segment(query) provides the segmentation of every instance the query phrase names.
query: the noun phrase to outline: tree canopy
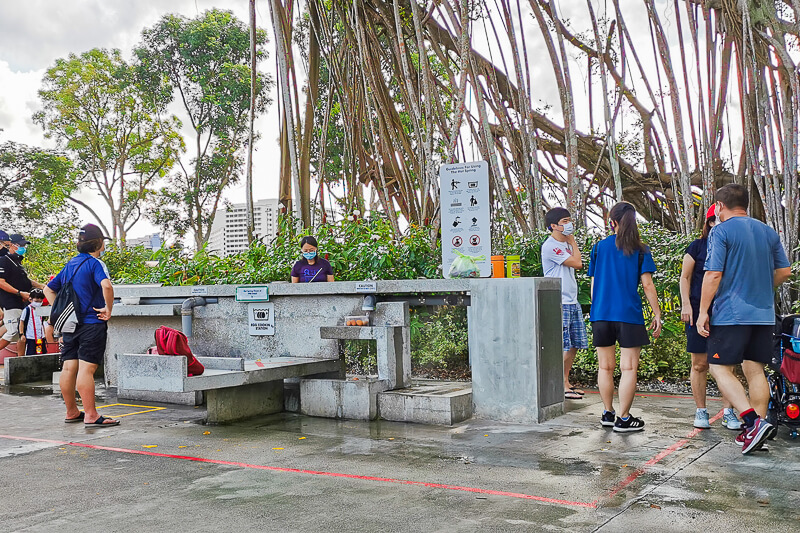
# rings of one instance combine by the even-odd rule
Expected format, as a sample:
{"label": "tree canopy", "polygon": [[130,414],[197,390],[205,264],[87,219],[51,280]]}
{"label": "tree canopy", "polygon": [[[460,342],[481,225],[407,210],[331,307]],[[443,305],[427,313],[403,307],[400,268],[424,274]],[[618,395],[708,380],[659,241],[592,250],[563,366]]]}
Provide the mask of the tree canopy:
{"label": "tree canopy", "polygon": [[[193,19],[177,15],[166,15],[154,26],[143,31],[141,43],[135,48],[138,74],[162,97],[169,100],[176,99],[183,109],[186,124],[192,129],[193,136],[188,143],[191,160],[189,165],[179,164],[178,169],[168,177],[166,185],[158,191],[156,208],[150,218],[169,232],[182,236],[192,232],[198,250],[208,240],[216,211],[223,201],[223,192],[240,179],[243,166],[243,150],[248,140],[248,114],[250,107],[250,54],[248,27],[228,11],[212,9]],[[268,90],[272,82],[267,73],[258,74],[256,112],[262,113],[268,104]],[[260,29],[257,33],[258,57],[265,58],[266,33]]]}
{"label": "tree canopy", "polygon": [[80,184],[95,190],[104,201],[113,225],[107,229],[102,216],[87,204],[73,196],[72,200],[90,211],[107,234],[124,242],[128,231],[142,216],[145,201],[152,195],[151,185],[170,171],[183,148],[183,142],[178,132],[180,124],[176,117],[167,115],[165,108],[168,102],[146,83],[147,79],[137,78],[136,71],[123,59],[120,50],[93,49],[80,55],[71,54],[65,59],[59,59],[45,74],[39,95],[44,109],[34,115],[34,121],[43,126],[47,136],[56,139],[60,146],[75,157],[77,168],[81,174]]}
{"label": "tree canopy", "polygon": [[65,213],[65,200],[76,188],[78,175],[71,161],[64,153],[33,147],[9,141],[0,144],[0,220],[3,220],[3,229],[15,232],[20,232],[36,223],[43,224],[50,220],[58,218]]}

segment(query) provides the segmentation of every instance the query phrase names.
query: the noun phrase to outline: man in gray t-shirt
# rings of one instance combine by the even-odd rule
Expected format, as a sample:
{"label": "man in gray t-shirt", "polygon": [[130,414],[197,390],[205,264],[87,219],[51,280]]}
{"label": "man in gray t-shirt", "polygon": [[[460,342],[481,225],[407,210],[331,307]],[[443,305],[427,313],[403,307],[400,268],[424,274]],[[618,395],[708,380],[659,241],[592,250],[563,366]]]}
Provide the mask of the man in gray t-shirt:
{"label": "man in gray t-shirt", "polygon": [[583,314],[578,299],[578,290],[574,270],[582,268],[582,259],[580,250],[573,235],[574,225],[568,210],[557,206],[546,213],[545,223],[552,234],[542,243],[541,254],[544,277],[555,277],[561,279],[562,300],[562,328],[564,371],[564,383],[565,399],[582,399],[584,392],[571,385],[569,381],[569,375],[577,350],[588,348],[588,342]]}
{"label": "man in gray t-shirt", "polygon": [[[775,428],[765,420],[769,396],[769,388],[764,373],[764,367],[772,358],[772,337],[775,321],[774,288],[788,279],[791,274],[790,264],[776,232],[761,222],[748,217],[749,196],[746,187],[730,183],[716,192],[716,213],[721,222],[709,233],[708,248],[697,327],[701,336],[708,337],[707,351],[710,370],[723,394],[741,414],[745,428],[736,443],[741,443],[743,454],[759,449],[765,440],[774,434]],[[742,384],[734,374],[734,366],[740,364],[747,380],[750,396],[749,400]],[[709,319],[709,309],[713,299],[713,318]]]}

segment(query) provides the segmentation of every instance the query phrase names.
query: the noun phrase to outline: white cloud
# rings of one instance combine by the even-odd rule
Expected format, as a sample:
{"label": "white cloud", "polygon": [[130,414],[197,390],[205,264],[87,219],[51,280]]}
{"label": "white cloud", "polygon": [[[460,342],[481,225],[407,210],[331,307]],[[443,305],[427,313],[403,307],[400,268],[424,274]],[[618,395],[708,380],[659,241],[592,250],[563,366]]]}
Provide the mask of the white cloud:
{"label": "white cloud", "polygon": [[[127,58],[139,40],[142,30],[155,24],[165,13],[176,13],[192,18],[213,7],[232,10],[242,21],[248,19],[248,3],[235,0],[138,0],[134,2],[122,0],[27,0],[23,2],[0,1],[0,130],[0,141],[9,140],[32,145],[53,147],[53,142],[45,139],[41,128],[32,122],[31,116],[40,106],[37,93],[44,73],[56,60],[72,53],[78,54],[94,48],[119,48]],[[257,119],[256,128],[262,133],[254,155],[254,196],[258,198],[277,197],[279,158],[277,106],[273,105],[265,116]],[[244,184],[228,189],[226,196],[231,202],[243,202],[245,198]],[[102,200],[85,190],[79,197],[101,211],[106,209]],[[152,232],[156,229],[143,220],[130,232],[133,237]],[[259,27],[271,28],[268,10],[260,6],[257,13]],[[274,61],[270,60],[260,67],[274,74]],[[274,53],[273,44],[269,50],[271,59]],[[89,220],[88,213],[81,213]]]}

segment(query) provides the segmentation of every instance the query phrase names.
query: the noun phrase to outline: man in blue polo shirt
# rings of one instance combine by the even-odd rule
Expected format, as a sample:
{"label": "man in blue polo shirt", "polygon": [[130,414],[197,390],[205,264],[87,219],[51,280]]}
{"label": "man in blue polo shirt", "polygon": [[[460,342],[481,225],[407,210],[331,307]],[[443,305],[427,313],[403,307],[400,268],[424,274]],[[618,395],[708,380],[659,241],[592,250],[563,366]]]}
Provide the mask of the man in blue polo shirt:
{"label": "man in blue polo shirt", "polygon": [[[715,196],[717,216],[721,222],[711,230],[708,240],[708,248],[697,327],[701,336],[708,337],[707,351],[710,370],[723,394],[740,413],[745,426],[743,432],[735,441],[742,446],[743,455],[759,449],[767,438],[774,434],[775,428],[761,417],[766,415],[769,393],[769,387],[764,374],[764,366],[771,361],[775,320],[774,289],[791,276],[790,264],[776,232],[763,223],[747,216],[750,195],[745,187],[737,184],[729,184],[718,190]],[[747,380],[750,396],[749,401],[743,386],[733,372],[734,366],[740,364]],[[713,313],[709,322],[709,308],[713,299]]]}
{"label": "man in blue polo shirt", "polygon": [[[44,289],[47,299],[53,303],[63,286],[71,281],[73,289],[78,298],[80,308],[77,313],[81,319],[73,332],[64,332],[61,355],[62,367],[60,386],[66,407],[65,423],[84,422],[85,427],[103,427],[119,425],[119,421],[102,416],[96,411],[94,373],[103,362],[107,337],[107,323],[111,314],[114,298],[113,287],[99,258],[105,248],[105,239],[99,227],[88,223],[80,231],[77,246],[79,254],[71,259],[58,274]],[[75,394],[76,387],[82,401],[85,412],[78,410]]]}

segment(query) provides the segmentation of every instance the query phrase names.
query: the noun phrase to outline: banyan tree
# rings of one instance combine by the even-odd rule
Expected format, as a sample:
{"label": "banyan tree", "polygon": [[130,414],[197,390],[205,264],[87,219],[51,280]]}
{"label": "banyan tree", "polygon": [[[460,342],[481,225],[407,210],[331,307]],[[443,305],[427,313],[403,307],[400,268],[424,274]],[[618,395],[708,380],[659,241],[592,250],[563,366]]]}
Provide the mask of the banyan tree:
{"label": "banyan tree", "polygon": [[409,223],[430,225],[434,236],[438,227],[438,167],[445,162],[488,160],[496,231],[525,234],[543,226],[543,212],[554,203],[567,205],[587,221],[601,222],[608,208],[620,198],[634,203],[643,217],[683,233],[695,231],[716,187],[731,182],[746,184],[751,191],[751,212],[778,230],[786,248],[797,260],[800,192],[798,188],[798,47],[800,35],[800,0],[388,0],[269,0],[276,45],[281,115],[280,197],[307,226],[355,209],[384,212],[398,233]]}

